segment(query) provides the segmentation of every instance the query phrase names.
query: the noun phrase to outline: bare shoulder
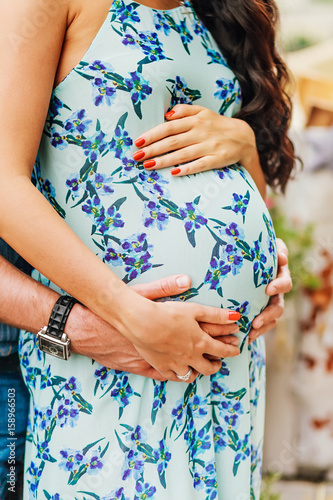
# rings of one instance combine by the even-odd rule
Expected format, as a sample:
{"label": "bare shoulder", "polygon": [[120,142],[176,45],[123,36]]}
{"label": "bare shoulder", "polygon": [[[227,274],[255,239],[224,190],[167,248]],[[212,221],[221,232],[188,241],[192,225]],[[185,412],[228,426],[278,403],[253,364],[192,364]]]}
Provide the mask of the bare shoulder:
{"label": "bare shoulder", "polygon": [[[0,0],[1,15],[0,20],[0,67],[6,68],[6,78],[0,78],[0,115],[2,119],[0,123],[0,146],[2,150],[4,144],[16,144],[16,148],[11,148],[10,161],[25,168],[32,168],[38,147],[49,103],[63,42],[71,15],[70,0],[16,0],[12,2],[5,0]],[[15,140],[18,133],[18,125],[21,132],[19,141]]]}

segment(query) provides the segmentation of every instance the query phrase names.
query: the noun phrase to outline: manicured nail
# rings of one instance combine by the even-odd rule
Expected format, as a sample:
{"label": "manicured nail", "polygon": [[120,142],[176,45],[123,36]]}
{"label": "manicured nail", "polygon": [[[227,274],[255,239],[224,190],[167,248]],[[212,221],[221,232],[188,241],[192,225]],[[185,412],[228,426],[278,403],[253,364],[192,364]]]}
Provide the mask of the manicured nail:
{"label": "manicured nail", "polygon": [[171,110],[165,114],[165,118],[167,118],[167,119],[172,117],[175,113],[175,111]]}
{"label": "manicured nail", "polygon": [[187,289],[189,288],[190,282],[189,277],[185,276],[180,276],[176,278],[176,282],[178,287],[182,289]]}
{"label": "manicured nail", "polygon": [[143,138],[139,138],[135,141],[135,145],[139,148],[142,147],[145,143],[145,139]]}
{"label": "manicured nail", "polygon": [[145,152],[143,151],[137,151],[137,152],[133,154],[133,157],[135,161],[138,161],[144,158],[145,154]]}
{"label": "manicured nail", "polygon": [[176,168],[172,170],[171,169],[171,173],[173,176],[178,174],[182,171],[181,170],[180,168]]}
{"label": "manicured nail", "polygon": [[156,165],[156,161],[154,160],[146,160],[143,164],[144,168],[148,169],[152,168]]}
{"label": "manicured nail", "polygon": [[241,314],[237,311],[230,311],[229,310],[228,315],[229,320],[234,321],[236,321],[240,319],[241,318]]}

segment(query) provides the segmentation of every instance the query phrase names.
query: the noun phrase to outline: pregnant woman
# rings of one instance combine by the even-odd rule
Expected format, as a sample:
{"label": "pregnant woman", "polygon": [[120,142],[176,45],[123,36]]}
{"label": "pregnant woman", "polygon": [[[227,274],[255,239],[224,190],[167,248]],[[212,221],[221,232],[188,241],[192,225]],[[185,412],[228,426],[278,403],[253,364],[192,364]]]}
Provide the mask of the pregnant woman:
{"label": "pregnant woman", "polygon": [[[275,275],[277,262],[274,230],[260,192],[265,190],[257,154],[239,153],[236,142],[249,128],[245,122],[230,118],[241,110],[256,134],[260,158],[268,182],[284,187],[293,165],[293,150],[285,136],[291,110],[281,88],[286,69],[274,51],[273,2],[186,2],[149,0],[140,3],[129,0],[66,2],[60,4],[21,3],[14,13],[6,7],[5,41],[14,57],[4,56],[8,72],[24,82],[11,100],[1,126],[3,149],[20,133],[1,166],[1,235],[41,272],[34,277],[71,293],[121,332],[165,378],[164,382],[105,368],[90,359],[73,354],[67,362],[39,352],[33,334],[22,333],[20,350],[23,373],[32,397],[26,452],[25,499],[102,500],[259,499],[264,407],[264,348],[262,338],[247,345],[252,321],[268,303],[265,288]],[[192,289],[164,302],[150,302],[132,291],[127,285],[141,283],[175,273],[191,275]],[[228,308],[230,321],[239,319],[239,351],[201,330],[201,323],[222,323]],[[15,81],[11,78],[1,84],[7,96]],[[36,158],[34,173],[37,190],[30,184],[31,166]],[[229,144],[229,158],[222,154],[221,140]],[[84,39],[93,41],[81,54]],[[188,385],[177,377],[189,375]],[[264,38],[254,43],[255,32]]]}

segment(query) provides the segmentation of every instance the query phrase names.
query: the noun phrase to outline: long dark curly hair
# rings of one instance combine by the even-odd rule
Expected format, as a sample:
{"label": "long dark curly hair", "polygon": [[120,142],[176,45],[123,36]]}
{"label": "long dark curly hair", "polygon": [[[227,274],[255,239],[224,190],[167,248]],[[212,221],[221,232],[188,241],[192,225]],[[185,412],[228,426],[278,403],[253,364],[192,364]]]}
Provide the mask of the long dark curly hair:
{"label": "long dark curly hair", "polygon": [[243,106],[237,117],[246,121],[254,130],[261,164],[268,184],[274,188],[279,187],[283,193],[288,180],[295,165],[295,158],[293,145],[286,134],[290,124],[292,106],[289,98],[285,91],[285,87],[289,79],[288,71],[276,48],[276,26],[279,18],[277,6],[273,0],[192,0],[192,4],[198,16],[212,34],[229,65],[239,80],[241,86],[243,99]]}

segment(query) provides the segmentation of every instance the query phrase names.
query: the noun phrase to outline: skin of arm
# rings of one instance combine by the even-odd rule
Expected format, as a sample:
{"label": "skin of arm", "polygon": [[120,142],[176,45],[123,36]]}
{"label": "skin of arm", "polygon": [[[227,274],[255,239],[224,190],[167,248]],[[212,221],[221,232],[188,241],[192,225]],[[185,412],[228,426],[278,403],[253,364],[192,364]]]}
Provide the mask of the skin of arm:
{"label": "skin of arm", "polygon": [[[81,304],[75,304],[66,323],[66,332],[71,340],[71,351],[89,357],[106,367],[160,380],[165,380],[153,367],[142,358],[132,344],[115,329]],[[59,296],[57,292],[26,275],[0,256],[0,322],[10,324],[15,327],[29,331],[36,334],[42,326],[47,325],[52,309]],[[151,300],[181,293],[189,289],[191,285],[191,279],[185,275],[174,275],[146,284],[132,286],[135,292]],[[201,323],[201,328],[211,335],[227,344],[238,345],[238,339],[233,335],[239,332],[238,325],[217,325]],[[194,380],[198,373],[193,373],[188,383]]]}
{"label": "skin of arm", "polygon": [[[77,303],[70,313],[66,326],[66,330],[71,340],[71,348],[73,352],[90,357],[106,367],[111,368],[161,380],[165,380],[155,369],[140,356],[132,344],[116,330],[85,307]],[[0,322],[7,323],[21,329],[37,333],[41,327],[47,324],[50,314],[59,294],[50,288],[43,285],[20,271],[0,256]],[[278,275],[266,288],[266,293],[272,297],[270,304],[253,322],[249,338],[250,343],[275,325],[276,321],[283,313],[283,294],[289,292],[292,286],[288,264],[288,251],[283,241],[278,238],[277,242],[279,266]],[[190,278],[185,275],[168,277],[145,285],[135,285],[133,289],[150,300],[181,293],[190,288],[191,284]],[[201,323],[201,328],[222,341],[236,345],[238,340],[234,336],[238,331],[238,327],[234,325],[213,325]],[[194,380],[194,373],[189,382]]]}
{"label": "skin of arm", "polygon": [[228,311],[192,303],[167,302],[161,303],[149,301],[124,284],[78,237],[41,194],[29,181],[43,129],[52,90],[66,32],[76,21],[79,13],[76,2],[62,1],[62,7],[56,16],[49,16],[43,26],[38,27],[31,38],[23,40],[19,47],[12,43],[13,35],[22,33],[22,24],[27,20],[33,20],[36,10],[41,8],[38,0],[27,1],[18,0],[14,9],[5,1],[1,0],[0,32],[1,42],[0,64],[6,68],[7,76],[0,81],[0,111],[2,118],[0,125],[0,135],[2,155],[0,166],[0,234],[19,254],[56,284],[78,299],[92,311],[132,342],[140,354],[165,378],[177,380],[175,373],[185,374],[190,366],[207,376],[219,370],[222,363],[208,360],[203,354],[209,354],[221,357],[239,355],[239,348],[223,344],[202,330],[199,323],[232,324],[237,318],[229,319]]}

